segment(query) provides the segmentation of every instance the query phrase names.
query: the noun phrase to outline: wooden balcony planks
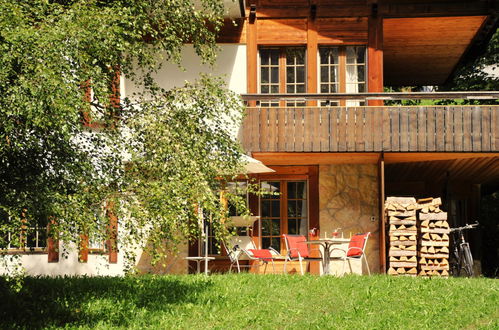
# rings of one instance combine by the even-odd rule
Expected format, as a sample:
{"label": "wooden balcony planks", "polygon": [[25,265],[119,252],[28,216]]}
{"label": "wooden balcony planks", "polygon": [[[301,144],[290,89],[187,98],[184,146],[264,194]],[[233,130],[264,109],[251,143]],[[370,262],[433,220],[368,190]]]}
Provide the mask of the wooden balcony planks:
{"label": "wooden balcony planks", "polygon": [[248,114],[243,124],[241,138],[245,151],[256,152],[424,152],[499,152],[499,106],[426,106],[368,107],[356,106],[354,107],[325,107],[247,108]]}

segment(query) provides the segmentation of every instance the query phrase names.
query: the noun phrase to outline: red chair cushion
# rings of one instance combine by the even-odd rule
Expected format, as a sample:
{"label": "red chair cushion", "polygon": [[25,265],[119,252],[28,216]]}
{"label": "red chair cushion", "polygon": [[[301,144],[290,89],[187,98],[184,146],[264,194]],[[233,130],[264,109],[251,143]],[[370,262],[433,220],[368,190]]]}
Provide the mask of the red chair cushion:
{"label": "red chair cushion", "polygon": [[290,257],[293,258],[298,258],[299,254],[302,258],[306,258],[309,257],[309,253],[307,244],[303,242],[307,241],[306,240],[305,236],[285,236],[288,241],[288,245],[290,250]]}
{"label": "red chair cushion", "polygon": [[359,234],[352,236],[350,240],[347,255],[347,257],[355,257],[360,256],[363,254],[363,250],[365,242],[367,238],[368,234]]}
{"label": "red chair cushion", "polygon": [[249,250],[253,255],[256,259],[257,258],[261,259],[265,261],[269,261],[272,260],[272,253],[267,249],[249,249]]}

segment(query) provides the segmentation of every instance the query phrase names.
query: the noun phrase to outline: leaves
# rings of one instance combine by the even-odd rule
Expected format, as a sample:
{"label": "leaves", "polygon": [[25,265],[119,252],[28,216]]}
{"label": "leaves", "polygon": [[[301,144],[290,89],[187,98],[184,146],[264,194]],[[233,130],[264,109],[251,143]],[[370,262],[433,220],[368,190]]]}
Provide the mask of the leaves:
{"label": "leaves", "polygon": [[[216,54],[215,35],[222,23],[223,5],[219,0],[205,0],[195,3],[190,0],[90,0],[20,1],[0,0],[0,155],[0,249],[6,246],[8,233],[20,234],[21,213],[28,228],[48,217],[56,219],[50,231],[66,242],[78,242],[81,233],[105,240],[106,202],[113,201],[122,220],[119,227],[125,231],[119,246],[141,245],[147,241],[157,249],[166,241],[179,242],[184,237],[195,237],[197,233],[198,206],[213,214],[214,223],[225,214],[219,196],[220,181],[215,178],[221,174],[234,175],[240,171],[239,147],[235,140],[237,125],[241,118],[242,108],[238,98],[224,88],[218,80],[205,77],[198,82],[176,90],[165,91],[157,83],[154,76],[166,61],[180,62],[183,45],[190,42],[203,61],[212,63]],[[117,69],[141,91],[116,101],[116,73]],[[82,125],[86,117],[91,117],[94,126]],[[227,231],[220,226],[220,233]]]}

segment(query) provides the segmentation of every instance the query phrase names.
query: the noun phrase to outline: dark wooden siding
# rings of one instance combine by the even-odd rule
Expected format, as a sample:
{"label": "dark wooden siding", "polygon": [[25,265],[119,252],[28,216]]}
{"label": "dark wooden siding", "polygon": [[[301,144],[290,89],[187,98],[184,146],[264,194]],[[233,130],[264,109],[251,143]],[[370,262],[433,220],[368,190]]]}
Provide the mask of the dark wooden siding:
{"label": "dark wooden siding", "polygon": [[255,152],[423,152],[499,152],[499,106],[438,106],[432,107],[423,106],[419,107],[368,107],[286,108],[248,108],[246,118],[242,128],[242,143],[246,151]]}

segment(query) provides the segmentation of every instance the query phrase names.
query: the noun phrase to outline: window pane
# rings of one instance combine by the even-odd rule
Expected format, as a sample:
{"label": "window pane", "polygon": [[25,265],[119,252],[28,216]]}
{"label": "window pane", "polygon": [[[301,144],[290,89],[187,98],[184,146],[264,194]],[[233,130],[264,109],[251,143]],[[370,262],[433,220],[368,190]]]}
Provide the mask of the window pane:
{"label": "window pane", "polygon": [[288,217],[297,217],[297,211],[296,206],[297,208],[296,202],[295,200],[291,200],[289,201],[288,202]]}
{"label": "window pane", "polygon": [[332,66],[334,67],[330,67],[330,82],[337,82],[339,81],[338,76],[338,67],[336,66]]}
{"label": "window pane", "polygon": [[278,67],[272,67],[271,70],[271,82],[274,83],[278,83],[279,81],[279,71]]}
{"label": "window pane", "polygon": [[297,217],[307,217],[307,205],[306,200],[301,200],[303,201],[297,201],[296,214]]}
{"label": "window pane", "polygon": [[320,81],[323,82],[329,82],[328,67],[324,66],[323,65],[320,69]]}
{"label": "window pane", "polygon": [[279,217],[280,215],[280,200],[275,200],[277,201],[272,201],[272,213],[271,211],[272,217]]}
{"label": "window pane", "polygon": [[278,237],[274,237],[271,239],[271,243],[270,247],[271,246],[278,251],[280,251],[280,238]]}
{"label": "window pane", "polygon": [[48,236],[46,228],[41,228],[39,229],[38,230],[38,247],[43,248],[45,248],[47,245],[47,240]]}
{"label": "window pane", "polygon": [[269,248],[271,245],[271,241],[270,237],[262,237],[262,248],[265,249]]}
{"label": "window pane", "polygon": [[[298,93],[305,93],[305,85],[298,85],[296,91]],[[299,104],[303,104],[303,106],[305,106],[304,102]]]}
{"label": "window pane", "polygon": [[294,67],[289,67],[286,69],[287,73],[287,83],[294,83],[295,81],[295,71]]}
{"label": "window pane", "polygon": [[295,93],[294,85],[287,85],[286,92],[289,93]]}
{"label": "window pane", "polygon": [[270,235],[271,231],[271,220],[267,219],[262,219],[261,223],[262,225],[261,232],[263,236],[267,236]]}
{"label": "window pane", "polygon": [[261,204],[262,207],[261,214],[264,217],[270,217],[270,201],[266,200],[263,200]]}
{"label": "window pane", "polygon": [[297,198],[296,191],[297,182],[288,182],[287,184],[288,194],[288,198],[291,199],[295,199]]}
{"label": "window pane", "polygon": [[321,84],[321,93],[329,93],[329,86],[326,84]]}
{"label": "window pane", "polygon": [[261,65],[268,65],[269,63],[269,59],[270,53],[268,49],[260,49],[260,54],[261,62],[260,60]]}
{"label": "window pane", "polygon": [[346,58],[347,64],[355,64],[356,62],[357,56],[356,52],[355,47],[346,47]]}
{"label": "window pane", "polygon": [[271,54],[271,65],[278,65],[279,61],[279,50],[277,49],[272,49]]}
{"label": "window pane", "polygon": [[279,86],[277,85],[272,85],[271,88],[271,94],[274,94],[279,93]]}
{"label": "window pane", "polygon": [[261,88],[261,93],[264,94],[268,94],[269,92],[269,86],[267,85],[262,85]]}
{"label": "window pane", "polygon": [[280,219],[273,219],[272,222],[272,229],[271,231],[273,236],[279,236],[280,234]]}
{"label": "window pane", "polygon": [[264,84],[269,82],[269,68],[267,67],[261,67],[261,83]]}
{"label": "window pane", "polygon": [[297,225],[297,219],[292,219],[288,220],[288,234],[293,235],[294,235],[298,234]]}
{"label": "window pane", "polygon": [[359,66],[357,68],[357,72],[358,76],[357,78],[359,82],[361,82],[365,81],[365,67],[363,66]]}
{"label": "window pane", "polygon": [[362,93],[366,91],[365,88],[365,83],[362,83],[358,84],[358,90],[361,94]]}
{"label": "window pane", "polygon": [[305,182],[296,182],[297,198],[304,199],[306,199],[307,195],[306,194],[306,186]]}
{"label": "window pane", "polygon": [[304,83],[305,81],[305,67],[303,66],[299,66],[301,67],[297,67],[296,72],[297,79],[296,77],[296,79],[298,83]]}
{"label": "window pane", "polygon": [[358,82],[358,75],[357,66],[350,65],[346,67],[346,79],[347,83],[354,83]]}

